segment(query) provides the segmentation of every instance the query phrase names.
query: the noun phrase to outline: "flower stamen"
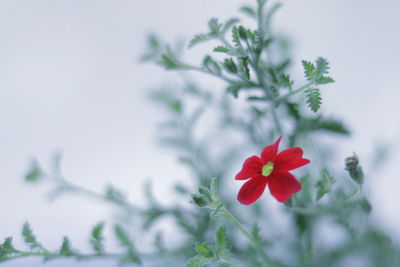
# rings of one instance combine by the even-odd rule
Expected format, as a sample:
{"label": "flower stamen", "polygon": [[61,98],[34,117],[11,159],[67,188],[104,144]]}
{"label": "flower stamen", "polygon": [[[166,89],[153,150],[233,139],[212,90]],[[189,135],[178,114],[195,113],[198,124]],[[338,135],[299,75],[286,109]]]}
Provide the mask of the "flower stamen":
{"label": "flower stamen", "polygon": [[262,169],[262,175],[265,176],[269,176],[272,172],[274,167],[273,162],[269,162],[263,166]]}

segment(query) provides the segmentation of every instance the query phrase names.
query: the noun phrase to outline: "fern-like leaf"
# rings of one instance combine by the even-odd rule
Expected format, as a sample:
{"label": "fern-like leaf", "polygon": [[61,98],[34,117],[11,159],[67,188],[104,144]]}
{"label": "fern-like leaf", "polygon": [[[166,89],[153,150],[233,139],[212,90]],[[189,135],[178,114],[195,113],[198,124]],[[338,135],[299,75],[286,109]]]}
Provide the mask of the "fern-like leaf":
{"label": "fern-like leaf", "polygon": [[317,88],[311,88],[307,90],[306,89],[307,103],[308,105],[313,112],[317,112],[319,109],[321,105],[322,99],[320,94],[320,90]]}

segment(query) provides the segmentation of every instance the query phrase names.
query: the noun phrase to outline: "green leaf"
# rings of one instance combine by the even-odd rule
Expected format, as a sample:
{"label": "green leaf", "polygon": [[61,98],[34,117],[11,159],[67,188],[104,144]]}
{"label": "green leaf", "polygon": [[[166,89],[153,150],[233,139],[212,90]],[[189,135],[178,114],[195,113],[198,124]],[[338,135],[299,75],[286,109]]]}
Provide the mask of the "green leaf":
{"label": "green leaf", "polygon": [[212,194],[210,190],[206,187],[204,186],[200,186],[198,192],[199,190],[199,193],[203,195],[209,200],[213,199],[212,198]]}
{"label": "green leaf", "polygon": [[169,55],[164,54],[161,56],[161,60],[158,63],[167,69],[167,70],[178,69],[182,68],[182,65],[180,64],[174,59]]}
{"label": "green leaf", "polygon": [[22,234],[22,235],[26,244],[32,249],[43,249],[43,246],[37,241],[36,237],[33,233],[29,224],[30,223],[26,223],[23,225]]}
{"label": "green leaf", "polygon": [[111,185],[108,185],[106,189],[106,193],[105,194],[106,198],[114,202],[120,203],[125,202],[125,197],[123,193],[122,192]]}
{"label": "green leaf", "polygon": [[0,261],[1,263],[1,258],[18,251],[13,247],[12,242],[12,237],[6,237],[4,241],[0,246]]}
{"label": "green leaf", "polygon": [[268,66],[267,71],[270,75],[271,79],[274,84],[279,84],[279,81],[275,72],[273,68],[269,67]]}
{"label": "green leaf", "polygon": [[130,239],[129,239],[128,235],[123,228],[119,225],[115,225],[114,230],[115,235],[121,246],[129,248],[132,244]]}
{"label": "green leaf", "polygon": [[316,121],[314,125],[318,126],[317,127],[317,130],[321,130],[328,131],[334,133],[346,135],[350,135],[350,131],[345,124],[341,121],[334,118],[323,119],[321,118],[320,120]]}
{"label": "green leaf", "polygon": [[232,18],[230,19],[224,24],[222,30],[220,31],[224,34],[230,30],[232,26],[233,26],[239,22],[239,19],[235,18]]}
{"label": "green leaf", "polygon": [[210,31],[210,33],[214,35],[218,35],[220,31],[220,29],[222,25],[218,23],[218,19],[216,18],[211,18],[213,19],[209,20],[208,24]]}
{"label": "green leaf", "polygon": [[319,57],[318,57],[316,61],[316,74],[317,76],[321,76],[328,73],[329,68],[329,64],[327,60],[325,58]]}
{"label": "green leaf", "polygon": [[299,120],[301,118],[298,106],[298,104],[289,102],[286,103],[286,104],[288,112],[288,114],[296,120]]}
{"label": "green leaf", "polygon": [[186,262],[186,267],[199,267],[203,266],[211,261],[211,259],[205,258],[205,257],[201,255],[197,255],[188,260],[187,264]]}
{"label": "green leaf", "polygon": [[248,66],[248,63],[249,57],[246,56],[246,57],[241,58],[241,62],[242,72],[244,76],[244,77],[246,80],[250,80],[250,70]]}
{"label": "green leaf", "polygon": [[226,230],[225,226],[224,225],[220,225],[222,226],[219,226],[216,232],[216,242],[219,248],[221,248],[225,249],[227,245]]}
{"label": "green leaf", "polygon": [[260,227],[256,224],[254,224],[251,231],[251,234],[254,240],[257,244],[262,244],[262,238],[260,232],[261,231]]}
{"label": "green leaf", "polygon": [[114,233],[121,246],[127,249],[127,253],[126,257],[122,258],[119,263],[120,266],[127,264],[134,263],[141,263],[141,261],[138,253],[135,248],[133,243],[130,239],[128,235],[122,227],[118,225],[117,224],[114,228]]}
{"label": "green leaf", "polygon": [[319,109],[321,105],[321,100],[322,100],[319,89],[317,88],[311,88],[306,90],[307,103],[310,108],[313,112],[317,112]]}
{"label": "green leaf", "polygon": [[218,182],[216,177],[213,177],[210,182],[210,190],[213,197],[218,196]]}
{"label": "green leaf", "polygon": [[290,79],[290,76],[285,74],[281,74],[279,77],[279,84],[284,88],[291,88],[294,83],[294,81]]}
{"label": "green leaf", "polygon": [[321,76],[315,79],[315,80],[317,84],[327,84],[336,82],[331,78],[332,77],[327,76]]}
{"label": "green leaf", "polygon": [[244,40],[248,39],[247,38],[247,35],[246,30],[243,26],[239,26],[238,29],[238,33],[240,38]]}
{"label": "green leaf", "polygon": [[238,94],[240,90],[243,87],[239,84],[235,84],[231,85],[227,87],[227,91],[232,94],[234,98],[237,98],[238,96]]}
{"label": "green leaf", "polygon": [[240,11],[245,14],[251,17],[255,18],[256,16],[256,11],[254,10],[255,9],[249,6],[244,6],[240,8]]}
{"label": "green leaf", "polygon": [[197,194],[193,194],[191,195],[192,201],[193,203],[200,207],[204,207],[208,205],[209,203],[209,199],[204,195]]}
{"label": "green leaf", "polygon": [[37,182],[43,178],[43,173],[40,167],[36,161],[34,159],[31,164],[31,167],[29,171],[25,176],[25,181],[28,182],[33,182],[31,183]]}
{"label": "green leaf", "polygon": [[210,35],[206,34],[198,34],[194,36],[189,43],[189,48],[190,48],[198,44],[209,40],[212,39]]}
{"label": "green leaf", "polygon": [[236,47],[240,47],[240,42],[239,38],[238,29],[235,25],[233,28],[232,26],[232,40],[234,44]]}
{"label": "green leaf", "polygon": [[197,242],[195,246],[197,253],[205,257],[206,258],[212,258],[214,255],[213,248],[204,243],[201,243]]}
{"label": "green leaf", "polygon": [[221,68],[217,62],[208,55],[204,57],[203,61],[203,65],[207,71],[208,70],[210,73],[219,74],[221,73]]}
{"label": "green leaf", "polygon": [[303,60],[302,62],[304,70],[305,77],[310,81],[314,79],[314,74],[316,69],[313,63],[312,63],[308,61]]}
{"label": "green leaf", "polygon": [[329,174],[328,170],[324,169],[322,171],[320,179],[318,180],[315,186],[316,186],[317,190],[317,201],[321,199],[324,195],[330,192],[335,181],[333,177]]}
{"label": "green leaf", "polygon": [[92,247],[92,248],[97,254],[101,254],[105,252],[104,251],[103,239],[104,241],[103,232],[105,224],[104,222],[101,222],[96,225],[93,228],[91,232],[90,243]]}
{"label": "green leaf", "polygon": [[212,50],[215,52],[227,53],[230,52],[230,49],[227,47],[220,45],[216,47]]}
{"label": "green leaf", "polygon": [[238,70],[236,65],[233,59],[231,58],[226,58],[223,65],[226,70],[231,73],[236,74]]}
{"label": "green leaf", "polygon": [[301,192],[298,193],[300,194],[296,194],[297,199],[296,200],[297,202],[299,198],[302,201],[306,201],[304,202],[309,203],[313,201],[313,197],[312,190],[311,192],[312,187],[310,179],[310,175],[306,174],[307,175],[302,176],[299,180],[302,186],[302,188]]}
{"label": "green leaf", "polygon": [[68,257],[73,256],[75,254],[72,249],[68,237],[64,237],[63,240],[61,247],[59,252],[61,256]]}

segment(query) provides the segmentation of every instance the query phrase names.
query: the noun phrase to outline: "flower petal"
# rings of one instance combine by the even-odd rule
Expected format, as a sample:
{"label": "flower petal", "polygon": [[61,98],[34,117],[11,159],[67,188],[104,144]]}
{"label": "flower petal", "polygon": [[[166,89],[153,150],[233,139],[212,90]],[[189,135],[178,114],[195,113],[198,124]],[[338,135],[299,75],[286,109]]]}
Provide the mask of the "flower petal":
{"label": "flower petal", "polygon": [[255,202],[261,196],[264,191],[267,184],[268,179],[265,177],[261,175],[257,175],[249,180],[245,183],[244,183],[239,192],[237,198],[239,202],[245,205],[249,205]]}
{"label": "flower petal", "polygon": [[278,150],[279,144],[282,138],[282,136],[280,136],[274,144],[270,145],[265,147],[261,154],[261,157],[264,163],[266,163],[273,160],[277,154]]}
{"label": "flower petal", "polygon": [[274,171],[269,177],[268,183],[271,194],[280,202],[284,202],[288,200],[295,193],[299,192],[302,188],[300,183],[296,180],[294,176],[288,172],[280,171]]}
{"label": "flower petal", "polygon": [[310,160],[303,158],[302,159],[303,154],[303,150],[299,147],[294,147],[285,150],[279,153],[273,161],[275,170],[283,170],[287,171],[295,169],[310,163]]}
{"label": "flower petal", "polygon": [[261,159],[257,156],[253,156],[249,158],[243,163],[242,170],[236,175],[235,179],[238,180],[242,180],[250,178],[255,176],[261,174],[263,163]]}

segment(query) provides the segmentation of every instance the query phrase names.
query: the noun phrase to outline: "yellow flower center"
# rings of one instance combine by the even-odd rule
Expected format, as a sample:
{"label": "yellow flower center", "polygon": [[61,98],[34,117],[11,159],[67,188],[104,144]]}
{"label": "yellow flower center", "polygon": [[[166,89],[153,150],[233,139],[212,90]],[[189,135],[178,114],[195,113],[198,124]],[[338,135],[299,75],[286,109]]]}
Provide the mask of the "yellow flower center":
{"label": "yellow flower center", "polygon": [[273,162],[269,162],[263,166],[262,169],[262,175],[264,176],[268,176],[272,173],[274,166],[273,167]]}

